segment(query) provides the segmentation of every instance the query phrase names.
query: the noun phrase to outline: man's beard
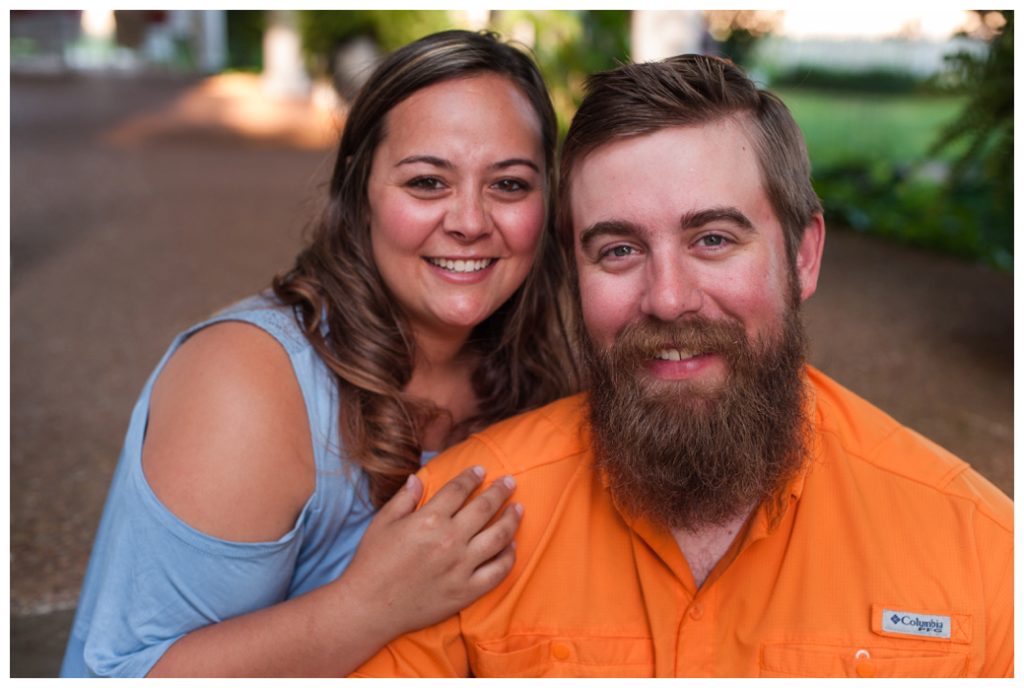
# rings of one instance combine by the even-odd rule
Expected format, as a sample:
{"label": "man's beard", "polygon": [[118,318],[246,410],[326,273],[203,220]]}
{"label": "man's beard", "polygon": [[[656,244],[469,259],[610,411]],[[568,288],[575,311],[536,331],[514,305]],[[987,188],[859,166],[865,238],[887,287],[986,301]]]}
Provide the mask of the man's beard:
{"label": "man's beard", "polygon": [[[627,513],[648,518],[667,527],[694,530],[727,522],[772,495],[796,473],[806,456],[809,434],[804,374],[805,334],[795,305],[788,307],[778,330],[751,344],[741,323],[696,317],[674,323],[645,320],[626,327],[609,350],[600,351],[584,336],[584,356],[590,377],[590,417],[593,428],[596,466],[606,474],[612,495]],[[708,389],[688,381],[660,381],[644,372],[644,367],[665,347],[718,355],[725,362],[728,373],[719,389]]]}

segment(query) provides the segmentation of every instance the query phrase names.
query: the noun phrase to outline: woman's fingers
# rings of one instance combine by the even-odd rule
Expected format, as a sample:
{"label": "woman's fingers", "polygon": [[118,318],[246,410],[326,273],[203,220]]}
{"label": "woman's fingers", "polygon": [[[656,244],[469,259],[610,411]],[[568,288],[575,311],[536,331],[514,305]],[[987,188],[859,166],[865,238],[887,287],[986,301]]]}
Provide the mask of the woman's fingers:
{"label": "woman's fingers", "polygon": [[515,541],[508,544],[498,555],[488,560],[475,569],[469,580],[469,588],[474,599],[494,588],[509,574],[515,562]]}
{"label": "woman's fingers", "polygon": [[513,542],[523,514],[523,506],[517,503],[509,506],[498,519],[472,537],[469,543],[469,556],[475,568],[500,554]]}
{"label": "woman's fingers", "polygon": [[441,516],[451,517],[462,507],[468,497],[480,484],[484,475],[484,468],[475,466],[464,470],[458,475],[443,486],[423,507],[420,511]]}
{"label": "woman's fingers", "polygon": [[515,480],[510,476],[503,476],[496,480],[483,491],[466,504],[454,517],[458,529],[466,536],[467,540],[473,537],[482,530],[487,523],[495,516],[506,502],[515,489]]}
{"label": "woman's fingers", "polygon": [[[522,515],[522,505],[512,504],[497,516],[515,489],[515,481],[509,475],[499,478],[478,494],[469,498],[480,482],[482,469],[475,467],[463,472],[451,480],[414,515],[418,520],[417,530],[422,533],[432,532],[431,550],[435,555],[447,552],[453,565],[475,580],[500,580],[507,572],[514,557],[506,551],[513,540]],[[476,573],[483,566],[484,573]]]}
{"label": "woman's fingers", "polygon": [[375,518],[378,522],[387,523],[395,521],[413,512],[423,493],[422,483],[415,474],[410,474],[405,484],[381,508]]}

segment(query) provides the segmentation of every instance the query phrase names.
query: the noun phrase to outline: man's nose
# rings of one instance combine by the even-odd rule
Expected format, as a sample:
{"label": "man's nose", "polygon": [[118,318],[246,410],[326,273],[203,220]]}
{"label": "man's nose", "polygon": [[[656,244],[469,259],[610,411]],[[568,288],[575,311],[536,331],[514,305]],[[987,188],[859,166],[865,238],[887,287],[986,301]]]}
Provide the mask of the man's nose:
{"label": "man's nose", "polygon": [[672,322],[683,316],[696,313],[702,308],[704,296],[697,276],[676,261],[663,259],[654,261],[647,266],[646,287],[640,308],[644,314],[665,322]]}
{"label": "man's nose", "polygon": [[465,189],[454,195],[452,199],[452,203],[445,215],[443,227],[446,232],[461,242],[469,243],[490,233],[492,224],[486,201],[479,192],[469,189]]}

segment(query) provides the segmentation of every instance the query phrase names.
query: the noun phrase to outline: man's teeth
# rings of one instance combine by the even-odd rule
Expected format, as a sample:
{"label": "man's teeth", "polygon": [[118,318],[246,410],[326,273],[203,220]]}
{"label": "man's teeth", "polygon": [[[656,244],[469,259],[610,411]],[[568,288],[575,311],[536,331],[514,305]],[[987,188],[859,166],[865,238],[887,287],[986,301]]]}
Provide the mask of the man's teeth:
{"label": "man's teeth", "polygon": [[464,273],[479,271],[489,266],[496,259],[464,260],[456,260],[433,258],[427,258],[428,262],[449,271]]}
{"label": "man's teeth", "polygon": [[689,351],[681,349],[664,349],[659,351],[655,354],[655,358],[663,360],[675,361],[685,360],[697,355]]}

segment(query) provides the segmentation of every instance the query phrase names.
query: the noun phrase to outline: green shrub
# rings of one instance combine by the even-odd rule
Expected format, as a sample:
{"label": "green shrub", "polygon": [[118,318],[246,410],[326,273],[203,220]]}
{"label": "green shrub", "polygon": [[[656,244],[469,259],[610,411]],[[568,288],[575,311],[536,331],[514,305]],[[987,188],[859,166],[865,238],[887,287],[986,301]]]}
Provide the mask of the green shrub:
{"label": "green shrub", "polygon": [[630,12],[625,10],[604,11],[584,10],[509,10],[498,12],[494,18],[493,28],[507,38],[515,35],[517,25],[525,22],[531,26],[534,37],[534,56],[547,84],[558,118],[560,134],[564,136],[572,117],[582,98],[584,81],[589,74],[613,68],[629,59],[629,42]]}
{"label": "green shrub", "polygon": [[314,74],[323,75],[330,71],[329,61],[335,50],[347,40],[359,35],[365,35],[374,39],[383,52],[389,52],[425,35],[454,27],[448,12],[443,10],[307,10],[299,13],[299,29],[307,59]]}
{"label": "green shrub", "polygon": [[942,130],[931,149],[933,153],[947,152],[958,147],[963,151],[955,157],[951,171],[948,192],[954,195],[962,192],[971,195],[978,205],[978,224],[987,244],[1001,248],[1009,257],[1013,254],[1013,129],[1014,107],[1013,42],[1014,12],[1001,12],[1006,22],[1001,33],[992,40],[987,56],[979,57],[965,52],[952,56],[949,60],[957,91],[966,94],[967,101],[960,115]]}
{"label": "green shrub", "polygon": [[1000,222],[999,212],[988,200],[984,188],[975,183],[957,182],[946,185],[934,182],[915,174],[914,167],[895,166],[883,160],[850,162],[815,173],[814,186],[825,207],[826,218],[829,223],[845,225],[855,230],[880,236],[916,246],[946,252],[966,259],[983,261],[1005,270],[1012,270],[1012,242],[987,230],[992,224]]}
{"label": "green shrub", "polygon": [[801,65],[776,75],[772,80],[772,87],[784,87],[812,89],[838,92],[880,94],[907,94],[929,89],[930,80],[906,71],[886,68],[874,68],[860,71],[833,69],[811,65]]}
{"label": "green shrub", "polygon": [[262,47],[263,35],[266,28],[266,15],[264,10],[228,10],[226,14],[228,46],[227,68],[242,71],[262,71],[263,62]]}

